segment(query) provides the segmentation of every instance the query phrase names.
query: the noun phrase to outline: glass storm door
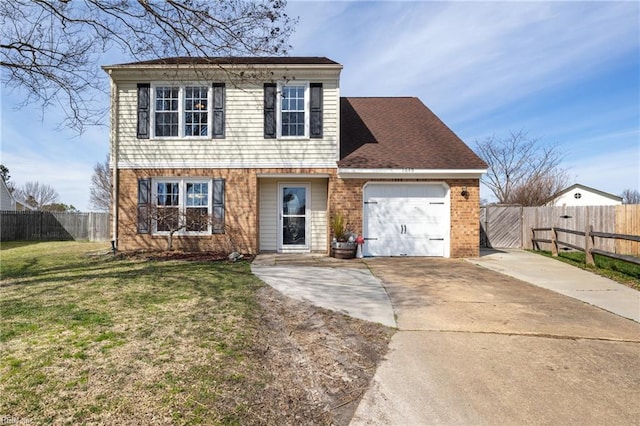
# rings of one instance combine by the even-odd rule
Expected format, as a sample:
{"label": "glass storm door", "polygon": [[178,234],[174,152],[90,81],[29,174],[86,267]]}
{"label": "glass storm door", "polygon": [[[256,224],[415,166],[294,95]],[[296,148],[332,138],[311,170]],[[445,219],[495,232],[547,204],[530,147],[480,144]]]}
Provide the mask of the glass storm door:
{"label": "glass storm door", "polygon": [[308,206],[309,186],[304,184],[279,184],[279,191],[280,218],[279,223],[279,246],[280,250],[305,250],[309,248],[309,243],[308,228],[309,230]]}

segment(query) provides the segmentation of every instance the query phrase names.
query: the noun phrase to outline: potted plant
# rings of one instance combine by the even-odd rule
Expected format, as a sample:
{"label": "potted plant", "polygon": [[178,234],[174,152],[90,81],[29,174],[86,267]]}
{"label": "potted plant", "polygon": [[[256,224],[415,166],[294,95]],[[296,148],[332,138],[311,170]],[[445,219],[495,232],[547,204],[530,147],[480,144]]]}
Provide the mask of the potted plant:
{"label": "potted plant", "polygon": [[349,259],[355,257],[356,245],[354,238],[354,234],[347,229],[348,224],[344,217],[341,213],[337,213],[332,217],[331,224],[331,228],[333,233],[333,237],[331,245],[331,256],[340,259]]}

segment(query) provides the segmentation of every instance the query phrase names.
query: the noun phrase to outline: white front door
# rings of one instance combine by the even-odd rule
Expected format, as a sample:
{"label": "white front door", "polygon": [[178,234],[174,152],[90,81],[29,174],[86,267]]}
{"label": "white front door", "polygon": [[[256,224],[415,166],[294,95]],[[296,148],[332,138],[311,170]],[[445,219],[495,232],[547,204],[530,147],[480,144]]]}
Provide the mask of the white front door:
{"label": "white front door", "polygon": [[278,239],[278,251],[282,252],[293,251],[309,251],[311,246],[309,229],[310,229],[309,211],[310,195],[310,188],[309,184],[294,183],[279,183],[279,204]]}

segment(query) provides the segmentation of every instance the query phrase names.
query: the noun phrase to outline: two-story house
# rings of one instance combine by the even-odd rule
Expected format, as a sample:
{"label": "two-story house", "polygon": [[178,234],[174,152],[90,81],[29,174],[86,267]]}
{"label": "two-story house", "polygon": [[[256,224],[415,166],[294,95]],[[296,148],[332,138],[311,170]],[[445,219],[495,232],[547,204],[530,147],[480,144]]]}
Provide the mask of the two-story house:
{"label": "two-story house", "polygon": [[[328,252],[331,240],[330,218],[341,212],[353,231],[365,237],[364,254],[374,256],[432,256],[457,257],[478,255],[479,178],[487,166],[417,98],[340,98],[340,64],[323,57],[228,57],[224,58],[170,58],[102,67],[111,78],[111,156],[114,186],[113,235],[119,250],[162,249],[172,225],[164,216],[184,226],[175,233],[174,247],[184,250],[235,250],[247,253],[270,252]],[[206,223],[198,222],[197,217],[214,218]]]}

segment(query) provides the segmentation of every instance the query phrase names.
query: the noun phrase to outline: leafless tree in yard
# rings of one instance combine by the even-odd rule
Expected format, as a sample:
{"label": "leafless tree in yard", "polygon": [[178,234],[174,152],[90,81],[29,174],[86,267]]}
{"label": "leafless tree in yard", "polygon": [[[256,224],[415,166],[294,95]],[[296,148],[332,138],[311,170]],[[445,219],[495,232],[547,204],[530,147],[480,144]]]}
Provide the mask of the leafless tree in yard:
{"label": "leafless tree in yard", "polygon": [[297,21],[285,13],[286,0],[173,0],[159,1],[137,0],[13,0],[0,2],[0,51],[3,85],[10,89],[19,89],[25,99],[19,106],[38,104],[44,109],[51,107],[61,108],[67,117],[61,125],[81,133],[87,125],[102,124],[106,111],[106,80],[101,74],[99,63],[104,52],[119,51],[132,61],[171,56],[279,55],[288,52],[288,39]]}
{"label": "leafless tree in yard", "polygon": [[482,182],[490,189],[501,204],[519,204],[525,206],[541,206],[555,194],[566,187],[569,179],[566,170],[560,167],[562,156],[557,144],[543,144],[539,138],[529,137],[527,133],[522,130],[518,132],[511,132],[507,137],[499,138],[494,135],[476,143],[478,154],[489,165],[487,173]]}
{"label": "leafless tree in yard", "polygon": [[57,203],[58,201],[59,195],[55,189],[51,186],[34,181],[30,181],[19,187],[18,186],[14,192],[14,196],[19,200],[21,200],[31,207],[40,210],[45,206]]}
{"label": "leafless tree in yard", "polygon": [[209,228],[214,228],[218,226],[214,217],[206,212],[206,207],[181,210],[176,206],[150,204],[146,206],[148,213],[148,217],[155,233],[166,232],[167,242],[167,251],[173,251],[173,239],[176,233],[182,230],[193,232],[209,232]]}
{"label": "leafless tree in yard", "polygon": [[109,156],[108,154],[104,162],[99,162],[94,165],[94,171],[91,182],[90,191],[90,203],[92,208],[102,211],[109,211],[111,206],[112,188],[112,175],[109,163]]}
{"label": "leafless tree in yard", "polygon": [[623,204],[640,204],[640,191],[628,188],[624,190],[623,191],[620,196],[623,198]]}

